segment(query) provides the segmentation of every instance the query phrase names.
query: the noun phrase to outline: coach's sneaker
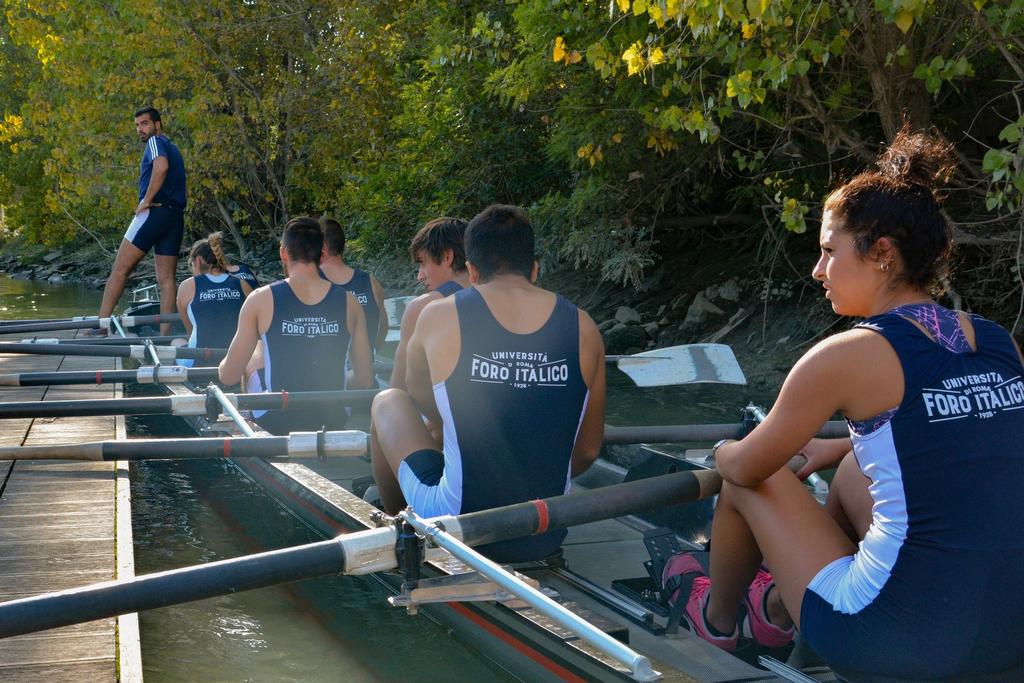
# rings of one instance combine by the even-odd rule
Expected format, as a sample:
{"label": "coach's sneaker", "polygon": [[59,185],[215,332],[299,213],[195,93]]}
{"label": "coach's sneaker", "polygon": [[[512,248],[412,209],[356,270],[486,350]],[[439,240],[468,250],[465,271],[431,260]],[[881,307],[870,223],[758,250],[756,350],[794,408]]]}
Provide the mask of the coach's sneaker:
{"label": "coach's sneaker", "polygon": [[775,585],[772,575],[761,567],[744,596],[744,615],[741,620],[743,635],[751,638],[760,646],[770,648],[778,648],[789,644],[793,639],[795,630],[793,624],[787,629],[783,629],[770,622],[767,615],[767,599],[770,591]]}
{"label": "coach's sneaker", "polygon": [[677,579],[680,587],[671,595],[670,603],[685,598],[686,604],[682,615],[684,624],[693,632],[701,638],[725,651],[732,652],[736,650],[739,636],[738,627],[734,627],[731,634],[721,634],[707,622],[706,611],[711,582],[705,574],[702,565],[692,554],[679,554],[670,558],[665,567],[663,576]]}

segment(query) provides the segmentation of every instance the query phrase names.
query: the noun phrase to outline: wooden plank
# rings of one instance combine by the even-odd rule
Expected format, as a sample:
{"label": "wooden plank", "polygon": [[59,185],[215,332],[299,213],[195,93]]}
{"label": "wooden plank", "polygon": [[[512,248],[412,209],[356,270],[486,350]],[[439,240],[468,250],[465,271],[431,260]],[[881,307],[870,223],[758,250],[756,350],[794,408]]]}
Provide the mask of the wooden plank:
{"label": "wooden plank", "polygon": [[[63,461],[18,461],[0,463],[0,483],[6,482],[0,495],[0,600],[14,599],[114,579],[116,571],[115,519],[118,489],[122,477],[114,463]],[[118,656],[129,675],[121,680],[141,681],[141,657],[119,654],[116,619],[105,620],[0,640],[0,680],[37,681],[117,681]],[[115,417],[0,420],[0,445],[68,444],[125,437],[122,418],[120,431]],[[113,369],[119,366],[117,359],[0,354],[0,373]],[[108,398],[121,396],[120,387],[112,385],[85,385],[81,386],[0,388],[0,402]],[[77,331],[65,331],[44,335],[71,340]],[[130,506],[126,505],[127,522],[119,522],[130,529]],[[137,624],[134,636],[126,629],[128,639],[138,641]],[[0,335],[19,340],[29,335]]]}
{"label": "wooden plank", "polygon": [[52,556],[58,553],[74,556],[94,554],[98,552],[104,553],[108,551],[100,545],[108,540],[105,536],[95,537],[83,534],[76,534],[74,538],[68,539],[51,539],[45,538],[23,539],[6,543],[2,546],[4,560],[17,559],[36,558],[40,559]]}
{"label": "wooden plank", "polygon": [[95,653],[97,644],[108,650],[113,651],[113,632],[107,623],[103,623],[101,630],[56,634],[48,632],[32,639],[21,637],[0,640],[0,661],[6,666],[37,664],[54,661],[53,650],[59,651],[59,661],[72,662],[84,659],[107,659],[101,654]]}
{"label": "wooden plank", "polygon": [[70,662],[59,661],[48,663],[8,666],[0,665],[0,680],[18,681],[20,683],[53,683],[77,681],[116,681],[116,674],[114,657],[100,659]]}
{"label": "wooden plank", "polygon": [[[124,580],[135,578],[132,517],[130,475],[130,467],[128,461],[120,461],[116,463],[117,469],[116,518],[117,579]],[[117,617],[118,671],[120,683],[143,683],[143,674],[139,621],[137,612]],[[116,439],[126,439],[125,417],[119,415],[116,419]],[[119,360],[117,367],[121,367]]]}

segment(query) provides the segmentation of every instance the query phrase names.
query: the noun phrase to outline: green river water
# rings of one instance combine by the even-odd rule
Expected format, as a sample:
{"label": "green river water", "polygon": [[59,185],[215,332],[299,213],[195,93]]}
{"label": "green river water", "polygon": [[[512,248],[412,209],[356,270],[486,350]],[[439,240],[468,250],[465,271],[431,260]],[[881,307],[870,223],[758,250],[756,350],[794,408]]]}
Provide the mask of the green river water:
{"label": "green river water", "polygon": [[[145,679],[151,682],[186,681],[502,681],[511,679],[482,653],[471,648],[425,616],[412,617],[386,604],[387,591],[371,577],[327,577],[150,611],[140,615]],[[132,467],[133,521],[137,572],[142,574],[221,559],[320,539],[293,515],[226,463],[211,461],[145,463]],[[619,373],[609,373],[608,423],[617,424],[655,424],[735,421],[748,395],[743,387],[713,385],[637,390]],[[48,284],[0,277],[0,319],[42,318],[94,314],[100,293],[80,286]],[[130,420],[130,430],[137,436],[181,433],[181,424],[169,419]]]}

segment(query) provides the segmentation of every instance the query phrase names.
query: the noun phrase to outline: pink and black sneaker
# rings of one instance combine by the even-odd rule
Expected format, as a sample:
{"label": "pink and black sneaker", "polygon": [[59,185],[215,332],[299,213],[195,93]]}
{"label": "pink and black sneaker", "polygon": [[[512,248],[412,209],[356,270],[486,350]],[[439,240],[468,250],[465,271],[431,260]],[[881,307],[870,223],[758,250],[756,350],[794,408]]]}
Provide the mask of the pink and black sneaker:
{"label": "pink and black sneaker", "polygon": [[770,622],[767,615],[767,599],[769,592],[775,585],[772,575],[761,567],[743,598],[745,613],[741,620],[743,635],[751,638],[760,646],[770,648],[778,648],[788,645],[793,639],[795,630],[793,624],[787,629],[783,629]]}
{"label": "pink and black sneaker", "polygon": [[663,580],[668,586],[668,581],[674,579],[680,586],[670,595],[670,603],[674,603],[686,596],[686,602],[682,615],[684,625],[699,637],[727,652],[735,652],[739,638],[739,629],[734,626],[733,633],[726,635],[719,635],[706,621],[706,607],[712,581],[705,575],[702,565],[691,553],[673,555],[665,565],[663,572]]}

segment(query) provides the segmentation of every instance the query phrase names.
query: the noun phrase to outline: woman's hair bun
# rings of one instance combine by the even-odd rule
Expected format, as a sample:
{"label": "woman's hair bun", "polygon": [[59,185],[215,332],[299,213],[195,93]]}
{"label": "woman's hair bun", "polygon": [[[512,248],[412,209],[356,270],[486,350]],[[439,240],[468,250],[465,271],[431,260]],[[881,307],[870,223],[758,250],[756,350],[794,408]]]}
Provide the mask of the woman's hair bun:
{"label": "woman's hair bun", "polygon": [[880,155],[877,162],[879,174],[899,184],[921,186],[932,192],[938,201],[937,188],[946,184],[956,170],[956,163],[951,144],[945,143],[937,137],[923,132],[911,132],[909,124],[905,124],[885,150]]}

